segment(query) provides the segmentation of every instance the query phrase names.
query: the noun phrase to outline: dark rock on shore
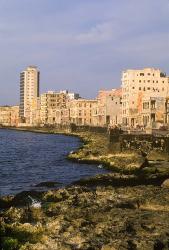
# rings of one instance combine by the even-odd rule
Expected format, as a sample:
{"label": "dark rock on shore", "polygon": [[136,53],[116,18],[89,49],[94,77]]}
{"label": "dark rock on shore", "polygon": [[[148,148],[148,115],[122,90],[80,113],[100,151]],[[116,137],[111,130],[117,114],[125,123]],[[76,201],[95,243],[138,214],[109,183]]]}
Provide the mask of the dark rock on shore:
{"label": "dark rock on shore", "polygon": [[42,192],[33,191],[33,190],[31,191],[24,191],[14,196],[9,196],[0,198],[0,209],[2,209],[9,208],[13,206],[15,207],[19,207],[28,206],[29,202],[28,196],[29,196],[33,197],[37,199],[41,199],[43,194]]}
{"label": "dark rock on shore", "polygon": [[169,178],[169,173],[167,174],[161,174],[161,175],[157,173],[147,174],[143,172],[138,172],[137,175],[126,175],[118,173],[113,173],[101,175],[98,175],[94,177],[83,179],[80,180],[73,183],[75,185],[85,186],[89,187],[104,186],[108,186],[110,185],[114,187],[124,187],[128,186],[133,187],[131,186],[146,185],[153,185],[158,186],[162,184],[166,178]]}
{"label": "dark rock on shore", "polygon": [[49,188],[53,187],[57,187],[56,186],[61,184],[62,183],[52,181],[48,181],[46,182],[42,182],[34,186],[37,187],[51,187]]}

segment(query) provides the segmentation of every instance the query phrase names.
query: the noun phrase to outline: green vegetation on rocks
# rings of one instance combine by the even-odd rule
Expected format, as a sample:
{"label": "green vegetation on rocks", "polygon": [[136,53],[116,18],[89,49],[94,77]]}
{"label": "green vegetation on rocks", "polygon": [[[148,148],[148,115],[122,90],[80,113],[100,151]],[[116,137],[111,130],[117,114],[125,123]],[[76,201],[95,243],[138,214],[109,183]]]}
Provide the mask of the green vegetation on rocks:
{"label": "green vegetation on rocks", "polygon": [[74,161],[93,163],[97,163],[112,170],[110,173],[80,180],[70,187],[57,190],[53,190],[42,193],[35,192],[31,194],[34,198],[38,198],[42,204],[41,208],[26,207],[26,202],[27,192],[23,192],[13,197],[3,197],[0,201],[1,208],[3,208],[0,213],[0,231],[2,242],[0,247],[4,250],[75,250],[77,249],[86,250],[169,250],[169,198],[168,185],[169,173],[168,160],[157,152],[152,152],[146,158],[138,151],[113,152],[108,142],[106,135],[86,132],[80,132],[73,135],[80,136],[84,143],[82,147],[76,152],[71,153],[68,158]]}

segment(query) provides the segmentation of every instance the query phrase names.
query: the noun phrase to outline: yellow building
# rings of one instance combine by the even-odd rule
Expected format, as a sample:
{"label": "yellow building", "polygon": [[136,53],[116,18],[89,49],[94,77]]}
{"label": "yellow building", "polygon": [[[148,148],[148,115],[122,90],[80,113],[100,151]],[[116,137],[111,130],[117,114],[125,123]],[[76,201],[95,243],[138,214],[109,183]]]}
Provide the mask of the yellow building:
{"label": "yellow building", "polygon": [[40,113],[40,99],[39,97],[37,98],[32,99],[30,107],[30,125],[33,126],[39,126],[41,124]]}
{"label": "yellow building", "polygon": [[3,126],[18,126],[19,118],[19,106],[2,106],[4,107],[0,107],[0,125]]}
{"label": "yellow building", "polygon": [[95,115],[95,111],[97,106],[97,101],[98,100],[77,99],[79,100],[72,100],[69,102],[70,116],[70,122],[75,124],[78,125],[91,125],[91,126],[95,125],[94,119]]}

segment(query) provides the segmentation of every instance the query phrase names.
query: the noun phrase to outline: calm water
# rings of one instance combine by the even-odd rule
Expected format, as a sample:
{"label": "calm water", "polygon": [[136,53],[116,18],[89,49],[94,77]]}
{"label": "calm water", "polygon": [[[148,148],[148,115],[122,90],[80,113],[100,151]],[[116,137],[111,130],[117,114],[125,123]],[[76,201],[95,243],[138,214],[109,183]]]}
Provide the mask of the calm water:
{"label": "calm water", "polygon": [[75,150],[81,145],[79,138],[65,136],[61,135],[39,134],[28,132],[23,132],[0,129],[0,195],[15,194],[22,191],[29,190],[40,190],[34,186],[42,182],[51,181],[55,181],[60,183],[59,186],[64,186],[69,184],[72,182],[85,177],[107,172],[106,170],[100,169],[95,165],[79,164],[68,161],[66,157],[70,151]]}

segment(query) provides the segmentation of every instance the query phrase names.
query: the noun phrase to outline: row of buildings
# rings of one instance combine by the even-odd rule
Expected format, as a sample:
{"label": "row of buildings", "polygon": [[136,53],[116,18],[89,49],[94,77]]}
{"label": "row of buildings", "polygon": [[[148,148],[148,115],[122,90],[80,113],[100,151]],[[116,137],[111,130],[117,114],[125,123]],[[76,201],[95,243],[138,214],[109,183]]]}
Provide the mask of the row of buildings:
{"label": "row of buildings", "polygon": [[158,69],[151,68],[147,68],[140,70],[127,70],[122,73],[122,84],[120,89],[100,90],[96,98],[90,100],[82,98],[76,93],[70,93],[66,90],[57,92],[49,91],[40,95],[39,91],[40,79],[40,73],[36,66],[30,66],[24,71],[20,73],[20,106],[10,107],[0,107],[0,125],[17,126],[33,126],[56,125],[68,125],[72,123],[78,125],[101,126],[122,126],[130,128],[142,127],[157,128],[169,124],[169,77],[167,77],[165,73]]}

